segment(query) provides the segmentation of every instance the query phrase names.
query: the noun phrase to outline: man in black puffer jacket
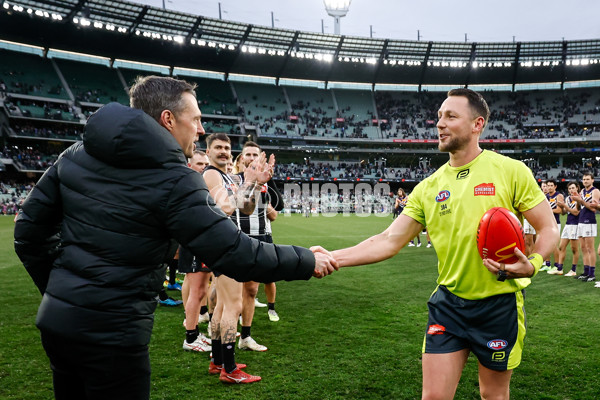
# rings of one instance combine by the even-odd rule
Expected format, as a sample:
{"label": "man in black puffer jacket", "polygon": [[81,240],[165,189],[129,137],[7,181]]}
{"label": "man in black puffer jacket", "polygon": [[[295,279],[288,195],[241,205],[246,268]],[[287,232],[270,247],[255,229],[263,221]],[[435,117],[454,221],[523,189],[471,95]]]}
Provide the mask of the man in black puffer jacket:
{"label": "man in black puffer jacket", "polygon": [[187,167],[185,157],[191,157],[198,135],[204,133],[193,86],[183,81],[161,77],[140,78],[130,91],[132,109],[112,102],[89,117],[82,142],[75,144],[63,152],[56,163],[48,169],[26,200],[16,221],[15,232],[15,249],[32,279],[43,295],[36,322],[52,367],[56,399],[148,399],[150,387],[150,368],[148,350],[157,295],[165,276],[164,264],[173,257],[178,243],[187,248],[212,269],[238,280],[267,282],[321,277],[332,272],[336,265],[327,255],[315,254],[301,247],[272,245],[252,239],[241,233],[213,201],[200,174]]}

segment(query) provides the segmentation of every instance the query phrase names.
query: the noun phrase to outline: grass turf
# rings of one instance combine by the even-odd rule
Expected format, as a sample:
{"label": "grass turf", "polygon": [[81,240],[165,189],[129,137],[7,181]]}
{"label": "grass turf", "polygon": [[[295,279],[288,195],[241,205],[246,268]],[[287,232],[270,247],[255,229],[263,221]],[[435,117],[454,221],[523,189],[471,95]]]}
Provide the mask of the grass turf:
{"label": "grass turf", "polygon": [[[208,355],[185,352],[180,348],[184,338],[182,308],[158,307],[150,349],[152,368],[152,399],[379,399],[420,399],[421,381],[420,353],[427,317],[426,301],[435,287],[436,259],[434,249],[405,248],[393,259],[371,266],[345,269],[321,280],[278,283],[277,306],[281,322],[269,323],[265,309],[257,309],[252,330],[253,338],[270,349],[264,353],[237,351],[237,361],[249,364],[248,373],[262,375],[264,381],[251,385],[227,386],[207,374]],[[515,372],[511,385],[512,398],[519,399],[597,399],[600,395],[596,377],[600,376],[600,365],[597,361],[597,312],[599,289],[573,279],[540,273],[527,290],[526,302],[528,330],[522,364]],[[0,217],[0,305],[0,399],[52,399],[51,373],[34,322],[40,295],[16,257],[12,245],[12,217]],[[329,249],[351,245],[384,229],[391,222],[390,218],[345,216],[305,218],[298,216],[281,216],[273,225],[275,242],[308,246],[319,244]],[[477,360],[470,356],[456,395],[457,399],[478,399]],[[259,297],[264,303],[265,297],[261,287]],[[174,297],[179,298],[179,292],[169,292]],[[564,264],[570,266],[570,254]]]}

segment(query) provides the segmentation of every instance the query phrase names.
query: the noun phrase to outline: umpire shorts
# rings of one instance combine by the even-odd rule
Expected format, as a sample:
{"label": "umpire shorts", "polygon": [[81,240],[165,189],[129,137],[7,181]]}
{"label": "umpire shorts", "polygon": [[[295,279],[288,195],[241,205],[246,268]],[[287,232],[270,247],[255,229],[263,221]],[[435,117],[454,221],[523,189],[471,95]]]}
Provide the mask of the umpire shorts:
{"label": "umpire shorts", "polygon": [[522,291],[494,296],[479,300],[467,300],[454,295],[444,286],[439,286],[428,301],[429,315],[428,325],[423,344],[423,353],[432,353],[436,354],[449,353],[467,349],[474,353],[482,365],[492,370],[502,371],[514,369],[520,364],[524,339],[526,331],[524,305],[524,295]]}

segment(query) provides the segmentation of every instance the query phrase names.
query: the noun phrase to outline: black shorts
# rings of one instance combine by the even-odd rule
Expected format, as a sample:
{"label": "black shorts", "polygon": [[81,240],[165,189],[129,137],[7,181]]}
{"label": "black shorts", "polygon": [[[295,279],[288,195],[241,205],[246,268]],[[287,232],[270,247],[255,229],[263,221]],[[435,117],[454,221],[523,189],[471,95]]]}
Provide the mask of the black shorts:
{"label": "black shorts", "polygon": [[184,273],[190,273],[203,272],[207,273],[212,272],[206,265],[201,262],[198,262],[196,258],[190,251],[181,246],[180,245],[179,251],[179,255],[178,268],[179,272]]}
{"label": "black shorts", "polygon": [[439,286],[428,301],[429,318],[423,346],[423,353],[449,353],[465,349],[472,351],[477,357],[480,363],[489,369],[501,371],[513,369],[520,364],[526,328],[525,321],[523,298],[523,291],[498,295],[479,300],[467,300],[454,295],[445,286]]}

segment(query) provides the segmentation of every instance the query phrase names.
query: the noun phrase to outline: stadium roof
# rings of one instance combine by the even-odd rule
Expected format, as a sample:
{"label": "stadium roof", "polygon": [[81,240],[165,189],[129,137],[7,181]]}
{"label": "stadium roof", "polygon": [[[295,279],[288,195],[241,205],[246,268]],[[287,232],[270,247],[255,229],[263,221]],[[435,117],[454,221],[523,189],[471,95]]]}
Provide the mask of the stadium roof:
{"label": "stadium roof", "polygon": [[296,31],[221,20],[117,0],[6,0],[0,8],[0,38],[35,45],[109,57],[232,74],[256,75],[276,78],[399,85],[512,85],[530,83],[559,83],[600,79],[600,40],[477,43],[392,40]]}

